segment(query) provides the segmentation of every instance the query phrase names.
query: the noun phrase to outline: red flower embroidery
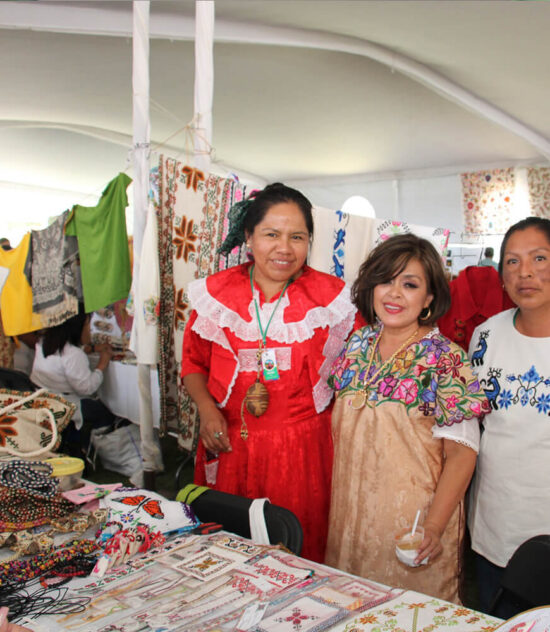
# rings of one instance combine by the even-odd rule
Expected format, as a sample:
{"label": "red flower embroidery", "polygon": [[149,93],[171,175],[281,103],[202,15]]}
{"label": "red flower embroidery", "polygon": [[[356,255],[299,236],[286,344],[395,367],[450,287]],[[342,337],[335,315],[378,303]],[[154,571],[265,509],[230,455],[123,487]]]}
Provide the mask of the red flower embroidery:
{"label": "red flower embroidery", "polygon": [[186,263],[188,260],[189,253],[197,251],[194,243],[197,239],[197,235],[194,234],[194,225],[193,220],[189,220],[183,215],[180,226],[174,229],[175,236],[173,242],[176,247],[176,257],[179,259],[183,259]]}
{"label": "red flower embroidery", "polygon": [[186,188],[190,188],[192,186],[194,191],[197,191],[198,183],[205,180],[205,176],[203,172],[195,168],[186,166],[182,168],[182,174],[187,177],[186,182]]}
{"label": "red flower embroidery", "polygon": [[17,436],[17,430],[11,427],[17,420],[16,416],[5,415],[0,416],[0,446],[5,447],[7,437],[12,436]]}
{"label": "red flower embroidery", "polygon": [[437,365],[437,369],[439,369],[439,372],[444,374],[451,373],[453,378],[459,377],[460,373],[459,369],[463,366],[463,362],[461,361],[461,357],[459,353],[454,353],[450,352],[447,356],[441,356]]}

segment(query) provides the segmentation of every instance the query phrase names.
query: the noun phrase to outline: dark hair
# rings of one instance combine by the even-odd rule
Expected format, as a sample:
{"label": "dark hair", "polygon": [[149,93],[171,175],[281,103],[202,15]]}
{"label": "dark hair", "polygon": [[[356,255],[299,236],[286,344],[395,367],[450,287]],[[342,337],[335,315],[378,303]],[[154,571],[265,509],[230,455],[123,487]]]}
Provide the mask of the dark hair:
{"label": "dark hair", "polygon": [[298,206],[303,216],[310,238],[313,236],[313,227],[312,204],[302,193],[297,190],[280,183],[274,183],[266,186],[263,190],[251,194],[250,198],[252,201],[247,210],[243,225],[245,234],[250,235],[254,232],[255,227],[263,220],[265,216],[272,206],[282,203],[293,203]]}
{"label": "dark hair", "polygon": [[82,331],[89,316],[85,313],[83,305],[80,304],[78,314],[70,318],[59,325],[45,329],[42,335],[42,346],[44,357],[57,353],[61,353],[67,343],[71,344],[75,346],[80,346]]}
{"label": "dark hair", "polygon": [[525,230],[532,227],[537,229],[545,235],[548,242],[550,245],[550,219],[533,216],[524,219],[509,227],[503,239],[500,250],[500,257],[498,271],[500,276],[502,276],[503,268],[504,255],[507,243],[512,234],[518,231]]}
{"label": "dark hair", "polygon": [[487,258],[492,258],[494,255],[494,249],[491,247],[487,247],[486,249],[485,247],[484,256]]}
{"label": "dark hair", "polygon": [[410,233],[392,236],[372,250],[360,268],[358,276],[352,287],[351,293],[353,302],[361,313],[367,324],[375,324],[377,317],[374,308],[374,287],[382,283],[387,283],[401,273],[412,259],[418,260],[423,267],[427,279],[428,293],[434,295],[429,307],[430,312],[429,317],[421,319],[422,324],[432,325],[448,311],[451,302],[449,285],[446,279],[441,257],[431,242]]}

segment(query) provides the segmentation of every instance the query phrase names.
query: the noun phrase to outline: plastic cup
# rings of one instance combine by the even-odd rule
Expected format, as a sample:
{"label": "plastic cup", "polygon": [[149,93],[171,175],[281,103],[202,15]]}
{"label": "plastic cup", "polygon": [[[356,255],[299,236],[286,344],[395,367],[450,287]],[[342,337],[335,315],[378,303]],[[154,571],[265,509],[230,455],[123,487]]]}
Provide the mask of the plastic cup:
{"label": "plastic cup", "polygon": [[[418,525],[413,536],[411,532],[413,527],[409,526],[398,531],[395,536],[395,550],[397,558],[403,563],[412,567],[420,566],[414,562],[414,561],[418,555],[418,549],[424,538],[424,528]],[[426,564],[428,560],[426,559],[421,562],[421,564]]]}

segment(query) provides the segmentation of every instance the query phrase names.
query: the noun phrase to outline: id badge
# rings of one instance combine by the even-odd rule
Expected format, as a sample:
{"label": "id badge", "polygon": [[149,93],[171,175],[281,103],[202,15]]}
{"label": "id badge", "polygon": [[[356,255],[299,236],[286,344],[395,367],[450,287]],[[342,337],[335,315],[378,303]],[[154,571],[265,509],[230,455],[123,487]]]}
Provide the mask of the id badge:
{"label": "id badge", "polygon": [[271,380],[276,380],[280,377],[278,371],[275,350],[273,349],[263,349],[261,356],[261,360],[263,371],[263,376],[266,381]]}

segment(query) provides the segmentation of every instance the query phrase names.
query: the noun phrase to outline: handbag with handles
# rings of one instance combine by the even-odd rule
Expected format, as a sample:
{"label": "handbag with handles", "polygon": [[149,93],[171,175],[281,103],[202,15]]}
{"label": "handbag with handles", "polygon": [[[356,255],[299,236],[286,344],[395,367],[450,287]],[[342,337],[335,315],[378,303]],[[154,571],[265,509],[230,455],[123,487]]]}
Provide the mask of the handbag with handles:
{"label": "handbag with handles", "polygon": [[45,389],[41,389],[30,393],[0,389],[0,455],[5,454],[20,457],[33,457],[58,449],[61,439],[61,432],[69,422],[75,411],[75,405]]}

